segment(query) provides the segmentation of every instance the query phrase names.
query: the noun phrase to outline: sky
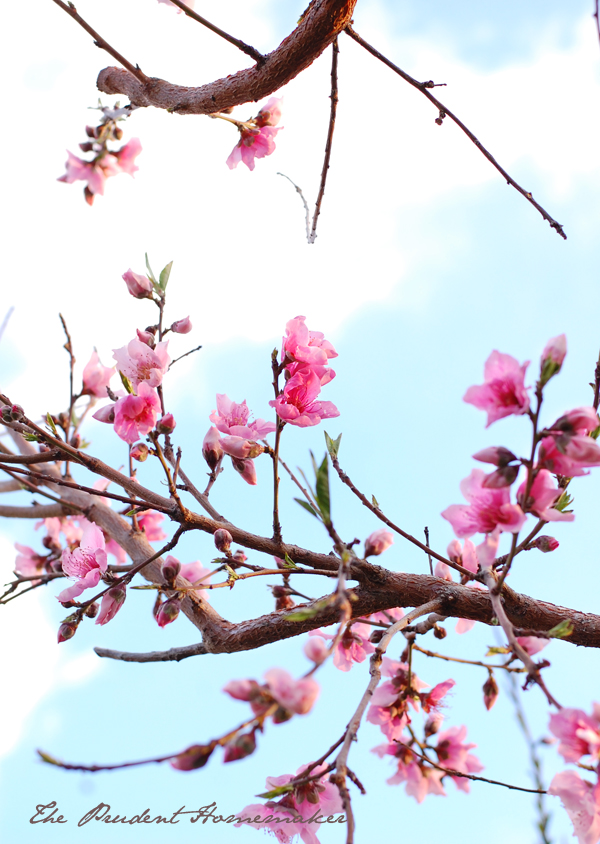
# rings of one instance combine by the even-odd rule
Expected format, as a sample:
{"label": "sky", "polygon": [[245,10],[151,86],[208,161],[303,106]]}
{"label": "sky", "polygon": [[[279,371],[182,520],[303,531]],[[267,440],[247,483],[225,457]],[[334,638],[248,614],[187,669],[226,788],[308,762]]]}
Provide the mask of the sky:
{"label": "sky", "polygon": [[[338,114],[330,172],[315,245],[305,243],[303,204],[282,173],[301,186],[311,206],[318,189],[328,119],[330,55],[325,55],[283,90],[284,110],[276,151],[250,171],[225,167],[237,130],[226,122],[140,109],[124,124],[124,140],[140,137],[139,172],[111,179],[91,209],[83,200],[80,184],[61,184],[67,148],[76,154],[97,103],[96,76],[111,60],[51,1],[9,5],[2,13],[12,37],[0,58],[10,94],[9,129],[2,134],[5,204],[2,313],[14,308],[0,342],[1,389],[35,418],[63,409],[68,398],[68,371],[59,311],[71,329],[79,374],[95,346],[104,363],[154,317],[151,304],[128,297],[121,275],[129,268],[142,273],[146,251],[155,270],[174,260],[166,310],[170,321],[190,314],[195,331],[170,343],[174,358],[200,343],[204,348],[176,364],[164,386],[189,475],[204,478],[200,446],[219,392],[269,418],[270,356],[290,318],[302,314],[335,345],[337,378],[322,393],[341,410],[325,427],[331,437],[343,433],[341,462],[355,482],[408,531],[420,537],[426,524],[440,553],[454,535],[439,513],[461,499],[459,483],[475,466],[470,455],[491,444],[526,452],[528,431],[524,418],[504,419],[486,430],[484,415],[460,400],[469,385],[481,383],[484,363],[493,348],[531,362],[527,383],[534,383],[540,353],[549,338],[566,332],[570,349],[563,370],[546,391],[546,421],[592,400],[589,385],[600,345],[598,281],[600,49],[589,2],[425,3],[358,0],[354,29],[413,76],[447,84],[435,91],[501,163],[566,229],[565,243],[501,177],[447,118],[439,128],[433,106],[348,38],[340,38]],[[39,827],[28,823],[36,805],[56,800],[71,826],[43,825],[44,838],[100,843],[107,835],[101,823],[78,828],[75,821],[101,800],[126,815],[150,808],[158,814],[215,800],[225,815],[252,802],[268,777],[290,772],[321,754],[343,730],[367,682],[366,663],[343,675],[330,665],[320,671],[321,697],[312,714],[266,730],[256,755],[228,767],[213,759],[206,769],[185,776],[163,765],[94,776],[58,771],[36,762],[36,747],[72,762],[112,762],[170,753],[225,731],[246,716],[245,706],[222,695],[223,684],[279,666],[298,676],[309,668],[298,640],[272,644],[260,651],[160,665],[122,665],[97,659],[93,646],[154,651],[199,640],[186,618],[160,631],[153,621],[148,593],[133,593],[116,620],[101,628],[83,625],[75,638],[57,648],[56,630],[64,614],[51,586],[1,608],[1,652],[6,691],[0,703],[0,830],[27,842],[40,840]],[[364,724],[350,762],[369,792],[354,800],[361,841],[377,833],[465,842],[465,811],[475,841],[535,841],[532,797],[475,782],[468,797],[449,785],[447,798],[428,797],[423,807],[384,780],[394,771],[368,752],[381,739],[376,727]],[[245,66],[244,56],[174,10],[151,0],[79,0],[78,12],[144,72],[186,85],[201,84]],[[593,474],[574,483],[576,522],[556,527],[560,548],[551,555],[524,554],[511,577],[513,589],[562,605],[598,613],[596,531],[599,482]],[[446,724],[466,724],[489,778],[530,786],[528,756],[505,688],[490,714],[482,706],[483,671],[422,658],[416,673],[432,685],[451,676],[457,681]],[[272,49],[294,26],[303,4],[257,0],[198,3],[198,11],[264,52]],[[588,710],[598,696],[596,655],[557,641],[548,646],[549,683],[562,703]],[[231,520],[260,534],[269,532],[269,467],[264,460],[255,489],[225,472],[214,491],[214,502]],[[327,538],[293,501],[294,490],[282,482],[282,520],[286,540],[328,552]],[[218,611],[233,621],[272,611],[272,598],[261,583],[213,596]],[[335,525],[344,539],[363,538],[380,525],[338,484],[332,489]],[[324,454],[323,427],[285,430],[284,460],[308,470],[310,450]],[[0,525],[0,575],[9,580],[17,541],[40,548],[31,524],[14,520]],[[496,632],[480,624],[460,639],[450,622],[443,652],[479,660]],[[127,454],[108,428],[92,421],[84,431],[94,453],[119,467]],[[426,572],[426,558],[398,538],[381,562],[394,570]],[[114,841],[193,840],[183,823],[164,834],[152,828],[109,829]],[[547,707],[535,688],[523,700],[536,737],[547,731]],[[193,536],[179,545],[182,562],[214,557],[209,536]],[[257,840],[257,832],[218,824],[209,833],[216,844]],[[556,801],[551,801],[553,842],[567,841],[572,828]],[[541,746],[547,782],[562,764],[553,748]],[[161,482],[148,462],[139,468],[141,482]],[[234,110],[240,120],[257,113],[251,103]],[[320,836],[324,844],[342,839],[329,829]]]}

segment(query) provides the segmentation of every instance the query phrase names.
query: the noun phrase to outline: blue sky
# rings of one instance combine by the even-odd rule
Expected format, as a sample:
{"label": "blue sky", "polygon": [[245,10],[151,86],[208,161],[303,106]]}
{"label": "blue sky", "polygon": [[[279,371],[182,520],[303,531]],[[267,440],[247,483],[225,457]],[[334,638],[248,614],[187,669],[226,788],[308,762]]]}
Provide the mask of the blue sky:
{"label": "blue sky", "polygon": [[[346,38],[340,40],[340,110],[329,179],[316,245],[304,243],[302,204],[279,170],[301,185],[311,203],[316,195],[327,123],[329,58],[325,57],[285,89],[284,125],[274,154],[253,171],[229,171],[224,162],[237,139],[233,128],[219,121],[139,111],[127,122],[125,137],[140,136],[144,150],[135,179],[116,177],[90,210],[77,186],[60,184],[67,147],[75,152],[96,101],[96,73],[109,62],[53,3],[38,4],[34,16],[20,3],[4,11],[12,32],[24,34],[2,57],[12,81],[14,132],[3,136],[7,203],[4,304],[16,306],[0,345],[3,388],[33,416],[63,408],[68,385],[58,310],[68,319],[80,367],[96,345],[104,362],[152,318],[151,305],[127,297],[120,275],[129,267],[141,273],[145,250],[156,267],[175,259],[168,311],[174,320],[190,313],[195,332],[172,343],[175,356],[202,342],[204,349],[175,366],[166,389],[189,471],[201,479],[205,470],[198,450],[218,391],[248,403],[258,416],[267,416],[270,385],[269,356],[289,318],[301,313],[337,347],[336,380],[325,390],[342,414],[325,427],[332,436],[343,433],[341,458],[351,477],[406,529],[418,536],[428,524],[434,546],[442,552],[453,535],[439,512],[461,499],[458,484],[475,465],[470,456],[488,444],[527,449],[527,422],[506,419],[485,430],[485,416],[460,400],[468,385],[481,383],[484,363],[492,348],[532,362],[527,383],[533,383],[540,352],[548,338],[565,332],[570,346],[563,373],[548,389],[546,421],[591,400],[589,386],[600,346],[598,276],[598,98],[600,55],[589,3],[397,3],[360,0],[355,16],[355,29],[414,76],[449,83],[439,94],[502,163],[566,228],[565,244],[447,120],[438,128],[435,109]],[[170,811],[216,801],[223,813],[236,812],[263,789],[265,776],[289,772],[316,757],[341,733],[367,682],[366,664],[344,675],[328,665],[321,673],[322,698],[310,715],[267,730],[255,756],[227,767],[215,759],[205,770],[185,776],[162,766],[92,777],[57,771],[35,762],[36,746],[68,760],[108,762],[168,753],[225,731],[245,717],[245,708],[219,691],[232,678],[257,677],[276,664],[297,675],[308,668],[299,641],[276,643],[258,652],[189,660],[177,665],[126,666],[98,661],[93,645],[145,651],[198,641],[198,634],[184,618],[161,632],[153,622],[147,593],[133,593],[119,616],[104,628],[82,627],[74,639],[57,649],[54,636],[63,613],[50,590],[4,607],[0,619],[7,691],[2,702],[0,829],[26,842],[57,838],[100,843],[108,833],[98,823],[77,830],[76,820],[101,800],[122,813]],[[368,798],[355,798],[360,840],[382,833],[431,839],[529,842],[534,838],[532,798],[476,783],[470,796],[428,797],[423,807],[384,781],[393,772],[368,752],[381,738],[375,727],[365,725],[350,762],[368,789]],[[196,85],[243,66],[243,58],[174,11],[152,2],[106,0],[101,9],[81,0],[77,10],[148,73]],[[574,482],[576,522],[556,529],[561,546],[553,555],[525,554],[511,577],[513,589],[569,607],[598,613],[597,477]],[[505,693],[490,714],[481,705],[482,674],[423,660],[415,670],[428,683],[457,679],[447,725],[465,724],[490,777],[528,786],[528,760]],[[301,4],[234,0],[223,10],[218,2],[202,3],[202,13],[265,51],[279,42],[302,11]],[[552,663],[548,681],[562,703],[587,709],[598,696],[596,655],[556,641],[545,652]],[[220,478],[213,499],[232,519],[257,532],[269,530],[269,467],[259,464],[259,485],[252,490],[230,474]],[[342,537],[362,539],[378,526],[342,486],[333,487],[333,514]],[[328,552],[327,539],[292,500],[293,489],[282,484],[284,537]],[[214,597],[218,610],[233,621],[272,610],[271,599],[261,584]],[[323,453],[323,428],[285,430],[284,452],[291,465],[309,466],[308,449]],[[495,633],[482,625],[460,639],[449,624],[443,652],[479,659]],[[114,841],[159,840],[194,841],[198,829],[181,824],[165,834],[149,828],[110,829]],[[1,524],[2,574],[10,577],[13,541],[35,544],[29,523]],[[86,432],[95,453],[120,465],[126,453],[107,428],[91,423]],[[399,539],[381,561],[394,570],[425,572],[426,559]],[[71,826],[28,824],[37,804],[56,800]],[[536,688],[524,700],[536,736],[546,731],[547,709]],[[180,558],[208,562],[214,554],[208,536],[182,542]],[[257,832],[218,825],[204,833],[217,844],[257,839]],[[570,825],[558,805],[553,805],[555,841],[571,836]],[[562,766],[553,748],[542,748],[548,778]],[[241,119],[255,112],[250,105],[235,111]],[[157,478],[145,463],[140,478]],[[342,840],[329,830],[321,841]]]}

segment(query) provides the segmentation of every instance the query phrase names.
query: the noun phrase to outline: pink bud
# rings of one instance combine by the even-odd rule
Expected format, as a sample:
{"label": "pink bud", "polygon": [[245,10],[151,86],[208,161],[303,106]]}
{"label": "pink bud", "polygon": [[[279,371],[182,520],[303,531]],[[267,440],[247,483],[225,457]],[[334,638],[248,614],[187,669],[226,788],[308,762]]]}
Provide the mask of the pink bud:
{"label": "pink bud", "polygon": [[156,425],[156,429],[159,433],[164,434],[170,434],[175,430],[176,424],[174,417],[171,413],[167,413],[159,420]]}
{"label": "pink bud", "polygon": [[140,299],[145,298],[151,298],[152,290],[152,282],[145,276],[135,273],[130,268],[122,277],[126,283],[129,293],[136,298]]}
{"label": "pink bud", "polygon": [[229,531],[225,529],[218,529],[214,534],[214,542],[216,547],[220,552],[224,553],[229,552],[233,538]]}
{"label": "pink bud", "polygon": [[239,460],[233,457],[231,458],[233,466],[236,470],[247,483],[251,485],[256,485],[257,481],[256,470],[252,459]]}
{"label": "pink bud", "polygon": [[428,737],[437,733],[444,719],[444,715],[439,712],[432,712],[426,722],[424,728],[425,736]]}
{"label": "pink bud", "polygon": [[104,625],[113,619],[124,603],[126,598],[126,588],[123,584],[118,584],[113,587],[103,596],[100,611],[95,623],[100,625]]}
{"label": "pink bud", "polygon": [[155,348],[155,339],[153,333],[149,331],[136,329],[138,340],[151,348]]}
{"label": "pink bud", "polygon": [[233,561],[239,564],[244,562],[248,559],[244,552],[240,549],[238,549],[234,554],[232,558]]}
{"label": "pink bud", "polygon": [[484,704],[488,711],[494,706],[499,694],[499,689],[493,674],[489,674],[488,678],[483,686]]}
{"label": "pink bud", "polygon": [[380,529],[373,532],[365,541],[365,545],[364,554],[365,558],[369,556],[376,556],[382,553],[393,544],[394,539],[392,533],[384,529]]}
{"label": "pink bud", "polygon": [[239,735],[232,741],[225,746],[224,753],[223,762],[226,763],[238,760],[246,757],[252,754],[256,748],[256,740],[254,730],[251,733]]}
{"label": "pink bud", "polygon": [[460,563],[462,558],[462,547],[458,539],[453,539],[449,544],[447,548],[447,555],[449,559],[453,562]]}
{"label": "pink bud", "polygon": [[171,766],[177,770],[186,771],[194,770],[203,767],[207,762],[216,746],[216,741],[206,746],[200,745],[194,745],[188,748],[183,752],[172,758],[170,761]]}
{"label": "pink bud", "polygon": [[482,487],[488,489],[500,489],[512,485],[518,476],[520,465],[516,465],[500,466],[497,470],[486,476],[482,483]]}
{"label": "pink bud", "polygon": [[435,576],[451,582],[453,580],[451,571],[449,566],[442,562],[438,562],[434,570]]}
{"label": "pink bud", "polygon": [[225,454],[230,456],[239,460],[253,459],[264,452],[264,447],[255,441],[236,436],[225,436],[220,438],[220,444]]}
{"label": "pink bud", "polygon": [[161,573],[164,580],[169,586],[174,586],[175,580],[181,569],[181,565],[180,561],[170,555],[168,555],[162,564],[161,569]]}
{"label": "pink bud", "polygon": [[592,431],[596,429],[600,423],[597,413],[593,407],[580,407],[570,411],[561,417],[551,426],[550,430],[554,431],[559,430],[569,434],[584,434]]}
{"label": "pink bud", "polygon": [[318,665],[322,663],[326,659],[329,649],[324,639],[319,636],[311,636],[303,646],[303,650],[308,659]]}
{"label": "pink bud", "polygon": [[171,325],[170,330],[175,333],[181,334],[185,334],[189,333],[192,329],[192,325],[189,315],[185,318],[175,322]]}
{"label": "pink bud", "polygon": [[167,600],[159,605],[155,615],[156,620],[159,626],[163,628],[167,625],[175,621],[178,617],[181,605],[181,600],[178,596]]}
{"label": "pink bud", "polygon": [[490,463],[499,467],[503,467],[518,459],[512,452],[504,447],[490,447],[480,451],[473,455],[473,459],[486,463]]}
{"label": "pink bud", "polygon": [[14,422],[22,420],[24,416],[24,409],[19,405],[5,405],[0,408],[0,415],[5,422]]}
{"label": "pink bud", "polygon": [[93,619],[97,616],[100,609],[100,605],[96,602],[94,602],[88,606],[85,611],[85,616]]}
{"label": "pink bud", "polygon": [[544,553],[551,552],[555,550],[559,547],[559,543],[554,537],[543,535],[538,537],[534,540],[532,544],[537,548]]}
{"label": "pink bud", "polygon": [[93,414],[93,418],[104,423],[113,424],[115,420],[115,405],[112,403],[101,408]]}
{"label": "pink bud", "polygon": [[58,637],[58,644],[66,641],[74,636],[77,630],[78,624],[74,622],[64,622],[59,626]]}
{"label": "pink bud", "polygon": [[139,462],[144,462],[149,455],[149,448],[143,443],[139,442],[132,446],[130,452],[131,458]]}
{"label": "pink bud", "polygon": [[566,355],[567,349],[566,334],[562,334],[549,340],[541,356],[541,360],[542,366],[547,359],[561,367]]}
{"label": "pink bud", "polygon": [[202,449],[202,454],[210,469],[214,470],[222,459],[224,453],[220,443],[220,437],[217,428],[212,426],[207,433],[204,439]]}

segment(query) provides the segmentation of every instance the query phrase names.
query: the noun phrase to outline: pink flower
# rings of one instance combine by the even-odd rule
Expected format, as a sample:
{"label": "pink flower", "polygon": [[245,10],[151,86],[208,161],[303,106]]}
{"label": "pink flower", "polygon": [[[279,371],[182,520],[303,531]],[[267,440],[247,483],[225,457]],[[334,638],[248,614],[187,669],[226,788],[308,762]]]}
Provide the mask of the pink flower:
{"label": "pink flower", "polygon": [[192,584],[201,582],[198,588],[194,589],[195,593],[204,600],[208,602],[208,594],[206,590],[202,588],[202,585],[207,585],[214,571],[203,567],[199,560],[194,562],[182,565],[179,574]]}
{"label": "pink flower", "polygon": [[560,797],[564,807],[574,826],[574,835],[578,838],[579,844],[597,844],[600,838],[600,784],[593,785],[580,777],[578,773],[569,770],[558,773],[553,779],[548,790],[549,794]]}
{"label": "pink flower", "polygon": [[286,383],[283,391],[276,400],[272,400],[268,403],[274,407],[279,417],[283,419],[290,424],[306,427],[318,424],[325,418],[331,418],[339,416],[339,410],[329,401],[320,402],[315,400],[321,389],[320,378],[309,366],[304,366],[297,369],[290,379]]}
{"label": "pink flower", "polygon": [[107,153],[92,162],[85,162],[68,151],[68,158],[66,165],[66,173],[57,180],[62,182],[71,183],[80,180],[88,182],[84,191],[87,204],[92,205],[96,194],[103,195],[105,182],[107,178],[114,176],[121,172],[121,168],[117,156]]}
{"label": "pink flower", "polygon": [[562,334],[549,340],[544,349],[541,356],[541,363],[542,367],[547,360],[557,365],[559,369],[561,367],[567,352],[567,343],[565,334]]}
{"label": "pink flower", "polygon": [[387,780],[388,785],[396,785],[406,781],[406,791],[407,795],[414,797],[418,803],[422,802],[428,794],[435,794],[446,797],[441,781],[444,776],[443,772],[427,766],[418,759],[406,745],[400,744],[383,744],[372,749],[381,759],[386,755],[394,757],[397,764],[397,772]]}
{"label": "pink flower", "polygon": [[369,556],[378,556],[390,547],[394,540],[393,534],[389,531],[384,529],[379,529],[370,534],[365,541],[365,545],[364,554],[365,558]]}
{"label": "pink flower", "polygon": [[470,403],[479,409],[485,410],[488,414],[487,427],[494,422],[509,415],[519,415],[525,413],[529,408],[529,399],[524,383],[525,372],[530,362],[520,365],[517,360],[509,355],[493,351],[485,363],[484,376],[485,381],[483,385],[470,387],[463,398],[465,402]]}
{"label": "pink flower", "polygon": [[437,712],[442,700],[445,696],[456,684],[454,680],[450,679],[436,685],[430,692],[426,693],[424,692],[420,694],[421,704],[423,709],[426,713]]}
{"label": "pink flower", "polygon": [[[362,663],[368,655],[374,652],[375,648],[368,640],[371,632],[371,626],[358,622],[347,626],[334,651],[333,661],[336,668],[343,671],[349,671],[355,662]],[[336,637],[332,634],[326,634],[319,630],[309,631],[309,636],[318,636],[324,639],[332,640]]]}
{"label": "pink flower", "polygon": [[479,568],[479,562],[477,558],[477,552],[473,542],[469,539],[465,539],[462,550],[458,540],[454,540],[447,546],[447,555],[450,560],[461,565],[473,573],[477,573]]}
{"label": "pink flower", "polygon": [[74,585],[62,591],[57,597],[62,604],[75,599],[86,589],[96,587],[102,576],[107,571],[107,555],[105,549],[105,540],[102,531],[94,524],[88,523],[84,529],[79,547],[72,551],[65,549],[62,555],[62,567],[65,574],[78,580]]}
{"label": "pink flower", "polygon": [[[467,731],[466,725],[461,727],[453,727],[443,732],[438,734],[438,741],[435,749],[439,763],[442,767],[455,770],[461,773],[475,773],[485,768],[478,759],[467,751],[477,746],[473,744],[464,744]],[[469,792],[469,780],[465,778],[452,776],[457,788],[467,793]]]}
{"label": "pink flower", "polygon": [[331,343],[324,339],[324,335],[320,332],[310,332],[305,323],[306,317],[299,316],[286,323],[286,335],[283,339],[282,360],[298,362],[311,366],[327,364],[328,359],[338,355]]}
{"label": "pink flower", "polygon": [[566,439],[549,436],[542,439],[538,454],[538,465],[545,467],[552,473],[569,477],[573,477],[586,475],[585,468],[600,465],[600,447],[597,442],[588,436],[580,435],[574,435]]}
{"label": "pink flower", "polygon": [[367,719],[371,723],[379,725],[383,733],[390,741],[399,740],[405,727],[410,721],[408,710],[409,703],[418,712],[420,701],[420,690],[428,685],[411,672],[410,687],[408,685],[408,664],[395,662],[384,656],[382,673],[386,676],[392,677],[390,681],[385,681],[377,687],[372,697]]}
{"label": "pink flower", "polygon": [[[277,801],[269,801],[265,804],[252,804],[243,808],[238,814],[242,821],[234,826],[248,826],[272,832],[280,844],[290,844],[298,835],[304,844],[320,844],[317,835],[320,824],[328,817],[340,814],[343,810],[341,799],[337,787],[331,783],[327,775],[316,780],[296,786]],[[294,777],[290,774],[267,778],[266,785],[268,791],[289,784]],[[309,767],[305,765],[298,769],[296,777],[302,777]],[[325,764],[312,769],[311,774],[317,774],[324,769]]]}
{"label": "pink flower", "polygon": [[180,334],[185,334],[189,333],[192,329],[192,324],[189,316],[182,319],[175,322],[170,326],[170,330],[175,333]]}
{"label": "pink flower", "polygon": [[255,119],[256,125],[260,127],[265,126],[274,126],[278,124],[281,118],[283,98],[271,97],[264,106],[263,105]]}
{"label": "pink flower", "polygon": [[150,298],[152,293],[153,287],[151,280],[144,275],[138,274],[134,272],[130,268],[122,277],[126,283],[129,293],[134,297],[139,299]]}
{"label": "pink flower", "polygon": [[233,698],[249,702],[255,715],[262,715],[276,702],[281,709],[273,715],[275,723],[286,720],[293,714],[305,714],[310,711],[319,693],[319,685],[311,678],[293,679],[290,674],[282,669],[271,669],[264,674],[266,683],[262,686],[253,680],[232,681],[225,686],[223,690]]}
{"label": "pink flower", "polygon": [[139,384],[138,395],[129,395],[118,400],[115,405],[115,418],[114,429],[118,436],[129,444],[133,444],[141,437],[149,433],[154,427],[160,407],[160,402],[157,394],[145,381]]}
{"label": "pink flower", "polygon": [[535,655],[542,650],[549,644],[550,639],[532,636],[521,636],[516,639],[523,649],[531,656]]}
{"label": "pink flower", "polygon": [[[39,555],[31,547],[15,543],[15,549],[19,552],[16,558],[14,570],[15,574],[25,577],[37,575],[43,567],[45,563],[45,558]],[[31,582],[34,585],[40,582],[38,579]]]}
{"label": "pink flower", "polygon": [[138,171],[139,167],[135,163],[135,159],[142,152],[141,141],[137,138],[132,138],[129,142],[122,147],[115,153],[121,172],[127,173],[133,177],[134,173]]}
{"label": "pink flower", "polygon": [[138,516],[138,525],[145,533],[147,539],[151,542],[164,540],[167,536],[159,525],[164,519],[164,515],[152,510],[147,510]]}
{"label": "pink flower", "polygon": [[82,394],[87,395],[92,395],[99,398],[107,398],[107,389],[111,379],[115,372],[115,367],[109,368],[105,367],[100,363],[98,353],[94,350],[89,361],[83,371],[83,387]]}
{"label": "pink flower", "polygon": [[577,434],[584,435],[594,431],[600,424],[600,420],[597,413],[593,407],[584,406],[571,410],[557,420],[550,428],[553,432],[558,431],[571,435]]}
{"label": "pink flower", "polygon": [[266,125],[259,128],[245,128],[240,131],[240,139],[225,162],[230,169],[235,169],[241,161],[252,171],[255,166],[255,160],[265,157],[273,153],[276,147],[274,139],[282,127],[276,128]]}
{"label": "pink flower", "polygon": [[490,489],[484,487],[485,473],[478,469],[473,469],[469,477],[461,482],[460,489],[470,505],[451,505],[441,515],[450,522],[457,537],[468,537],[477,532],[488,533],[498,528],[502,531],[517,533],[523,526],[526,516],[518,505],[510,503],[510,488]]}
{"label": "pink flower", "polygon": [[582,756],[590,755],[596,765],[600,759],[600,704],[594,703],[592,715],[588,716],[583,710],[569,708],[564,708],[550,717],[550,731],[560,740],[558,751],[566,761],[577,764]]}
{"label": "pink flower", "polygon": [[308,641],[303,645],[303,650],[308,659],[319,665],[325,660],[328,654],[328,647],[324,640],[319,636],[315,636],[308,639]]}
{"label": "pink flower", "polygon": [[171,360],[167,351],[168,341],[158,343],[154,349],[134,338],[126,347],[113,350],[113,356],[117,363],[118,368],[131,382],[135,390],[141,383],[145,383],[150,387],[158,387],[162,382],[163,374],[167,372]]}
{"label": "pink flower", "polygon": [[126,588],[122,585],[116,585],[109,590],[102,598],[100,610],[95,622],[96,624],[103,625],[113,619],[122,606],[126,598]]}
{"label": "pink flower", "polygon": [[250,413],[245,400],[240,404],[235,403],[225,394],[217,394],[217,410],[211,412],[210,419],[221,433],[253,440],[257,440],[276,430],[276,425],[271,422],[266,422],[262,419],[250,420]]}
{"label": "pink flower", "polygon": [[522,483],[517,492],[517,500],[523,509],[533,513],[546,521],[573,521],[575,517],[573,513],[564,513],[552,507],[559,499],[564,491],[556,486],[550,472],[545,469],[541,469],[537,473],[530,490],[527,501],[522,501],[526,488],[526,482]]}

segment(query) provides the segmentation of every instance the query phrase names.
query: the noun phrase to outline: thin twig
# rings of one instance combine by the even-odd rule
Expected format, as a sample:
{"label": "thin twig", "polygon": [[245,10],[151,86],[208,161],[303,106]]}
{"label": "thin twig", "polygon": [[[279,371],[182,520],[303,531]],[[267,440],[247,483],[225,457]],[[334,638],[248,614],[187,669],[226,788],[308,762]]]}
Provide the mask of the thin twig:
{"label": "thin twig", "polygon": [[595,0],[595,10],[593,16],[596,22],[596,26],[599,42],[600,40],[600,28],[599,5],[599,0]]}
{"label": "thin twig", "polygon": [[126,652],[98,647],[93,649],[100,658],[108,658],[128,662],[146,663],[147,662],[178,661],[192,656],[208,654],[209,652],[203,644],[195,644],[186,646],[173,648],[169,650],[160,652],[134,653]]}
{"label": "thin twig", "polygon": [[211,31],[238,48],[240,50],[251,57],[259,64],[265,61],[265,56],[251,46],[240,40],[230,35],[195,12],[180,0],[171,0],[172,3],[180,9],[189,17],[195,20],[207,28]]}
{"label": "thin twig", "polygon": [[75,7],[72,3],[66,3],[61,0],[52,0],[93,37],[95,45],[108,53],[125,67],[138,81],[144,84],[148,81],[148,77],[142,72],[138,65],[133,65],[117,51],[103,38],[84,20],[79,16]]}
{"label": "thin twig", "polygon": [[288,176],[278,171],[277,174],[287,179],[294,187],[296,191],[300,196],[304,206],[305,212],[305,216],[306,238],[310,243],[310,212],[308,204],[304,196],[302,189]]}
{"label": "thin twig", "polygon": [[433,103],[439,111],[439,117],[436,119],[440,121],[447,116],[459,127],[506,180],[508,184],[512,186],[534,206],[541,215],[557,232],[563,239],[567,239],[562,226],[549,215],[542,206],[535,201],[531,193],[520,186],[501,166],[464,123],[436,98],[430,93],[428,89],[435,86],[429,82],[421,83],[402,70],[362,38],[351,26],[346,26],[345,32],[372,55],[381,61],[419,91]]}
{"label": "thin twig", "polygon": [[200,345],[190,350],[177,358],[173,359],[169,365],[168,370],[177,362],[189,355],[203,348],[202,345]]}
{"label": "thin twig", "polygon": [[489,671],[491,669],[503,669],[511,673],[523,673],[527,670],[522,667],[512,667],[506,664],[489,665],[483,662],[453,657],[428,650],[414,644],[412,648],[428,657],[436,658],[447,661],[483,667]]}
{"label": "thin twig", "polygon": [[332,43],[331,89],[330,99],[331,99],[330,115],[328,131],[320,185],[312,221],[311,233],[308,239],[308,244],[313,244],[316,239],[316,231],[318,219],[325,190],[327,176],[330,164],[333,135],[335,127],[335,123],[338,100],[338,87],[337,74],[338,56],[339,50],[337,36]]}
{"label": "thin twig", "polygon": [[[65,439],[68,443],[70,436],[70,428],[72,419],[74,403],[75,402],[73,385],[74,375],[74,369],[75,359],[73,351],[72,340],[63,315],[59,313],[59,317],[67,340],[63,347],[69,355],[69,383],[70,387],[69,392],[69,410],[68,417],[64,431],[65,435]],[[68,476],[68,460],[65,464],[65,476]]]}
{"label": "thin twig", "polygon": [[546,790],[530,789],[517,786],[500,781],[497,781],[471,774],[469,774],[446,768],[434,762],[428,757],[415,751],[413,747],[409,747],[401,742],[397,743],[406,747],[415,755],[427,762],[430,766],[443,772],[449,775],[473,780],[501,786],[511,790],[516,790],[529,793],[546,794]]}
{"label": "thin twig", "polygon": [[1,339],[11,316],[14,311],[14,306],[11,306],[8,310],[6,314],[0,327],[0,339]]}
{"label": "thin twig", "polygon": [[[425,543],[428,549],[430,546],[429,529],[426,525],[424,531],[426,542]],[[428,553],[428,559],[431,577],[434,574],[433,569],[432,559],[430,553]]]}

